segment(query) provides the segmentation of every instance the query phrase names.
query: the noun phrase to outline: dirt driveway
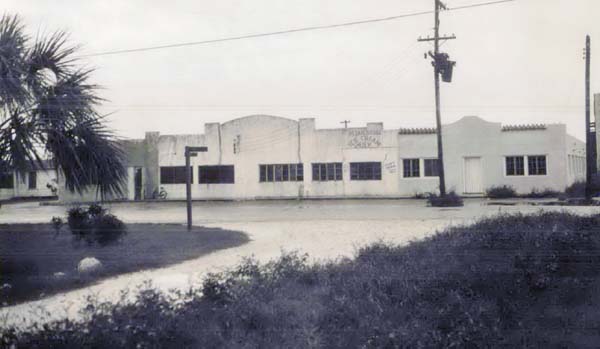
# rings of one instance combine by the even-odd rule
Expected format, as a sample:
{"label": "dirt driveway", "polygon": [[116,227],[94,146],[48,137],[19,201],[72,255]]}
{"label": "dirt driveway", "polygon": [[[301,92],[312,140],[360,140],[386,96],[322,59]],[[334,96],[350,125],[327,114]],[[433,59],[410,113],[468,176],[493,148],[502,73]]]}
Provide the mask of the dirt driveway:
{"label": "dirt driveway", "polygon": [[[250,236],[251,241],[245,245],[217,252],[165,268],[127,274],[105,280],[88,288],[72,291],[35,301],[0,309],[0,326],[27,326],[35,321],[43,322],[66,317],[77,321],[86,296],[93,295],[102,301],[119,299],[122,289],[133,291],[146,280],[150,280],[155,287],[167,291],[171,289],[186,289],[192,284],[197,284],[207,272],[219,271],[236,264],[244,257],[252,256],[261,261],[267,261],[280,255],[282,251],[297,251],[308,254],[312,260],[331,259],[353,256],[358,247],[380,240],[399,243],[422,238],[448,225],[467,223],[482,216],[494,215],[503,212],[537,212],[541,207],[523,205],[511,206],[488,206],[483,199],[469,199],[463,208],[451,209],[427,208],[423,200],[351,200],[295,201],[215,202],[194,202],[194,224],[243,231]],[[111,211],[126,222],[185,223],[185,203],[132,203],[110,204]],[[39,206],[35,202],[3,206],[0,210],[0,223],[35,222],[48,222],[52,216],[64,216],[65,206]],[[568,210],[583,213],[598,213],[600,209],[591,207],[576,207]],[[545,210],[562,210],[557,207],[546,207]]]}

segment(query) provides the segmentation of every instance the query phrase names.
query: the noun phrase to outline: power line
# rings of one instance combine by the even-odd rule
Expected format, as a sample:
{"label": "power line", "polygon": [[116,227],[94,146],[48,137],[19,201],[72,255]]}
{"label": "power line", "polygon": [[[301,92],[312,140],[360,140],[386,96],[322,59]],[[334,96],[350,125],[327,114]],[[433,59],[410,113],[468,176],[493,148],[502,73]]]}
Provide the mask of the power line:
{"label": "power line", "polygon": [[[253,34],[200,41],[154,46],[130,49],[116,50],[95,53],[79,56],[80,58],[87,57],[111,55],[164,49],[216,43],[262,37],[280,35],[308,31],[321,30],[328,29],[372,23],[388,21],[404,18],[429,14],[435,12],[430,10],[380,18],[349,22],[328,25],[304,27],[265,33]],[[486,2],[449,8],[445,11],[451,11],[484,6],[517,1],[515,0],[498,0],[494,1]]]}

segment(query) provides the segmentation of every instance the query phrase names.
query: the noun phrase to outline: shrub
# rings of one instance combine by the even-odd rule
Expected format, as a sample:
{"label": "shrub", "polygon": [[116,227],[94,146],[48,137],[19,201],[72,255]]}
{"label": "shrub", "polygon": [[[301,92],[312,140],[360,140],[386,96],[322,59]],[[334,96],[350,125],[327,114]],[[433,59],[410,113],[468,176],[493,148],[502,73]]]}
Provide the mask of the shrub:
{"label": "shrub", "polygon": [[439,195],[435,194],[431,194],[428,198],[428,205],[434,207],[459,207],[464,205],[463,200],[455,191],[450,191],[444,196]]}
{"label": "shrub", "polygon": [[64,224],[64,222],[62,218],[57,216],[53,216],[51,220],[51,224],[56,231],[59,231]]}
{"label": "shrub", "polygon": [[210,275],[200,289],[193,289],[178,296],[177,302],[151,288],[142,289],[134,302],[111,304],[90,300],[85,310],[86,320],[81,322],[66,320],[16,334],[15,329],[0,329],[0,346],[21,348],[76,347],[235,347],[387,348],[502,347],[597,347],[599,333],[591,327],[600,322],[600,295],[596,292],[600,276],[600,216],[579,216],[562,212],[545,212],[534,215],[515,214],[483,219],[470,226],[454,226],[425,239],[398,246],[380,243],[359,249],[356,259],[309,265],[305,257],[291,254],[266,264],[248,261],[232,270]]}
{"label": "shrub", "polygon": [[86,235],[85,238],[90,241],[95,241],[101,244],[112,242],[125,232],[126,228],[125,224],[114,215],[107,213],[107,210],[98,204],[91,204],[87,210],[81,207],[77,207],[73,208],[68,211],[68,223],[72,233]]}
{"label": "shrub", "polygon": [[93,218],[100,217],[104,215],[105,215],[107,210],[100,205],[96,203],[94,203],[89,206],[87,211],[90,217]]}
{"label": "shrub", "polygon": [[[585,181],[577,181],[572,184],[565,189],[565,193],[568,197],[573,198],[585,197],[585,193],[586,183]],[[594,177],[592,181],[591,190],[592,188],[592,196],[598,196],[600,193],[600,182],[598,177]]]}
{"label": "shrub", "polygon": [[88,212],[82,207],[78,206],[72,208],[68,210],[67,214],[68,214],[67,222],[72,232],[81,234],[82,233],[89,232],[91,228],[91,224]]}
{"label": "shrub", "polygon": [[125,231],[125,224],[119,219],[115,216],[111,214],[103,214],[93,219],[94,232],[95,238],[98,243],[102,245],[112,242],[118,239]]}
{"label": "shrub", "polygon": [[542,190],[535,188],[534,187],[530,193],[521,195],[521,197],[526,198],[534,198],[532,199],[541,198],[557,198],[561,193],[555,190],[548,188],[546,188]]}
{"label": "shrub", "polygon": [[513,198],[517,197],[517,193],[515,189],[511,186],[507,185],[504,185],[500,186],[493,186],[487,189],[486,192],[486,196],[489,198],[497,199],[506,198]]}

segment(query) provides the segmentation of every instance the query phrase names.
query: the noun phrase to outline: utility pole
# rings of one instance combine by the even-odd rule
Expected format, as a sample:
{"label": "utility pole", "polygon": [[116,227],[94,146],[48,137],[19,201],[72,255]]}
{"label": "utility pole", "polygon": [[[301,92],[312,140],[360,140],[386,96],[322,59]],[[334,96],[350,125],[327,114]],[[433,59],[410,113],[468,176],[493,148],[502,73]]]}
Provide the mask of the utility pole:
{"label": "utility pole", "polygon": [[344,120],[339,123],[343,123],[346,129],[347,127],[348,129],[348,123],[352,122],[348,120]]}
{"label": "utility pole", "polygon": [[440,74],[444,82],[451,82],[452,76],[452,72],[455,62],[449,60],[448,54],[439,52],[440,40],[445,40],[456,39],[455,35],[439,37],[439,24],[440,26],[439,12],[448,8],[439,0],[434,0],[435,11],[434,20],[434,38],[419,38],[418,41],[423,42],[430,41],[434,41],[434,52],[427,52],[433,60],[432,64],[434,68],[435,95],[436,111],[436,124],[438,159],[438,170],[439,178],[440,196],[446,196],[445,176],[443,155],[442,128],[440,106]]}
{"label": "utility pole", "polygon": [[586,59],[585,68],[585,113],[586,151],[586,179],[585,196],[586,200],[591,200],[592,196],[592,171],[593,167],[592,162],[596,160],[593,159],[594,150],[592,148],[592,137],[590,127],[591,120],[590,119],[590,71],[591,49],[590,35],[586,35],[585,61]]}

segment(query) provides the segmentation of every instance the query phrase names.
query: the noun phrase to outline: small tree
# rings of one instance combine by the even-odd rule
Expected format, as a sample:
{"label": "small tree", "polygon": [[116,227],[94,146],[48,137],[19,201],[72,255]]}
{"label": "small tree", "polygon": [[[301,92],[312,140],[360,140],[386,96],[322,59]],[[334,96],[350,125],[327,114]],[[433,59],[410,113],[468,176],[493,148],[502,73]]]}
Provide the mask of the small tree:
{"label": "small tree", "polygon": [[127,176],[124,165],[124,153],[112,132],[103,125],[103,117],[94,109],[102,100],[97,94],[98,86],[88,82],[93,70],[78,67],[74,54],[78,47],[67,45],[67,33],[59,31],[47,37],[31,39],[24,33],[24,28],[18,16],[3,15],[0,21],[0,170],[13,169],[22,173],[35,164],[43,168],[42,158],[47,157],[52,159],[56,167],[64,176],[66,189],[81,193],[88,185],[95,185],[103,198],[107,194],[123,194],[122,184]]}

